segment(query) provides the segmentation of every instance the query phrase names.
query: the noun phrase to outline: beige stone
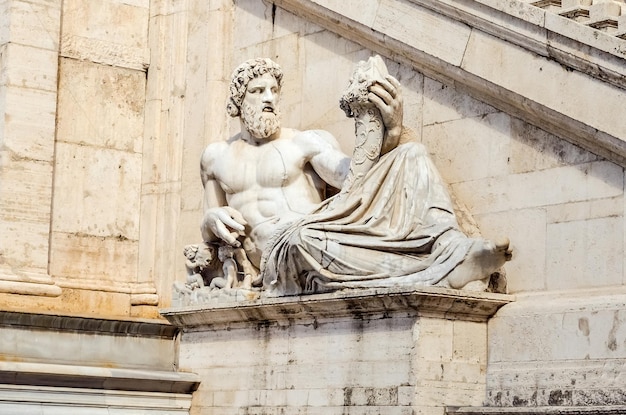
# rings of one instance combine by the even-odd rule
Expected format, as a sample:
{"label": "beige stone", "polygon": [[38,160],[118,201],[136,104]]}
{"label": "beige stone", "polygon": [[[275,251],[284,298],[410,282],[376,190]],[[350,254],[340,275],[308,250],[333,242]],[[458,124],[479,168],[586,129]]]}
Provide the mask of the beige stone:
{"label": "beige stone", "polygon": [[[3,136],[4,150],[12,157],[18,160],[32,160],[36,162],[50,163],[53,159],[56,105],[56,91],[50,91],[14,86],[8,86],[2,89],[6,108],[3,123]],[[44,180],[43,176],[38,180]]]}
{"label": "beige stone", "polygon": [[[619,108],[623,95],[619,91],[600,81],[584,78],[587,76],[577,71],[568,71],[561,66],[516,47],[511,47],[502,41],[478,32],[473,32],[463,58],[462,68],[478,76],[490,79],[494,82],[504,85],[513,92],[519,93],[549,108],[554,108],[561,113],[590,126],[607,132],[617,137],[625,137],[626,131],[623,126],[611,122],[616,117],[615,108]],[[597,102],[584,108],[577,104],[578,100],[573,98],[565,100],[561,99],[561,91],[567,91],[587,100],[597,97]],[[484,59],[485,53],[500,64],[496,67]],[[517,63],[522,61],[527,62],[523,69]]]}
{"label": "beige stone", "polygon": [[[382,0],[378,10],[376,20],[371,27],[401,42],[406,43],[421,51],[454,65],[460,65],[465,52],[465,47],[470,36],[470,31],[468,27],[456,21],[439,16],[428,10],[409,2],[388,0]],[[424,23],[418,25],[414,24],[416,20]]]}
{"label": "beige stone", "polygon": [[[559,223],[547,226],[547,249],[550,254],[547,258],[547,289],[564,289],[574,286],[578,288],[620,285],[623,279],[623,263],[622,256],[624,248],[623,235],[623,218],[620,216]],[[562,267],[565,263],[569,264],[566,268]]]}
{"label": "beige stone", "polygon": [[[453,186],[458,195],[470,208],[475,213],[498,212],[508,210],[542,206],[618,196],[623,193],[623,169],[611,163],[602,161],[562,167],[502,177],[490,178],[473,182],[459,183]],[[565,187],[563,183],[571,183]],[[509,189],[517,189],[510,193]],[[562,185],[553,185],[558,182]]]}
{"label": "beige stone", "polygon": [[[99,237],[116,237],[122,240],[137,240],[139,235],[139,198],[141,157],[136,154],[113,150],[105,150],[95,147],[58,143],[56,161],[58,167],[55,178],[55,189],[53,221],[53,231],[79,233]],[[63,208],[65,206],[74,206],[74,210]],[[135,194],[134,198],[127,196]]]}
{"label": "beige stone", "polygon": [[59,112],[57,141],[120,150],[132,153],[140,153],[142,149],[143,117],[145,95],[145,76],[143,72],[62,58],[60,64],[60,87],[58,107]]}
{"label": "beige stone", "polygon": [[491,107],[452,87],[445,85],[425,76],[424,81],[424,98],[423,121],[424,125],[428,125],[468,118],[480,117],[497,111],[495,108]]}
{"label": "beige stone", "polygon": [[50,178],[52,167],[49,162],[42,162],[31,160],[11,161],[11,169],[2,169],[0,175],[2,182],[0,189],[0,218],[2,218],[2,231],[0,235],[2,255],[2,263],[19,271],[20,268],[46,270],[48,261],[48,245],[50,213],[50,199],[51,195]]}
{"label": "beige stone", "polygon": [[54,51],[58,51],[61,14],[61,1],[57,0],[44,1],[32,0],[11,0],[6,2],[8,11],[7,16],[11,15],[8,24],[8,28],[10,41],[18,44],[40,48],[44,50]]}
{"label": "beige stone", "polygon": [[[470,117],[454,121],[424,126],[422,139],[429,151],[433,155],[437,165],[446,181],[450,184],[465,182],[504,175],[508,172],[510,125],[510,117],[504,114],[495,113],[479,117]],[[467,157],[467,148],[472,148],[473,157]]]}
{"label": "beige stone", "polygon": [[142,70],[147,67],[149,57],[147,47],[148,25],[148,18],[149,12],[148,1],[138,1],[133,3],[114,0],[108,0],[95,3],[81,0],[74,0],[63,3],[63,30],[60,49],[61,55],[78,59],[87,59],[93,62],[98,62],[116,66]]}
{"label": "beige stone", "polygon": [[476,215],[480,230],[485,237],[494,237],[498,233],[503,232],[508,235],[512,242],[513,257],[506,267],[506,278],[509,293],[513,293],[544,290],[546,286],[546,260],[552,254],[547,250],[546,233],[548,216],[545,208],[531,208],[495,213]]}

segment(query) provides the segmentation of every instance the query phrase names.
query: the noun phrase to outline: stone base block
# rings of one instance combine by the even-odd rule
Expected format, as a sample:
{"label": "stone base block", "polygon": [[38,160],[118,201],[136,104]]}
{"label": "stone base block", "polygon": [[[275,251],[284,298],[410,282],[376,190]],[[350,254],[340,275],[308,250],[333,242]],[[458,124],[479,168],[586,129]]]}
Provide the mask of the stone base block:
{"label": "stone base block", "polygon": [[487,398],[485,404],[492,407],[523,407],[528,408],[545,407],[576,408],[574,410],[592,410],[586,408],[624,408],[626,404],[626,392],[624,388],[626,380],[626,312],[624,308],[626,293],[622,287],[606,289],[520,295],[515,303],[503,307],[489,322],[490,351],[487,375]]}
{"label": "stone base block", "polygon": [[487,356],[487,317],[513,299],[505,295],[463,292],[439,288],[407,291],[396,289],[345,291],[329,294],[256,300],[228,305],[221,304],[165,310],[161,314],[183,329],[180,345],[180,368],[198,373],[201,383],[193,398],[192,413],[233,414],[411,414],[415,413],[443,415],[447,405],[482,405],[485,395],[485,376]]}

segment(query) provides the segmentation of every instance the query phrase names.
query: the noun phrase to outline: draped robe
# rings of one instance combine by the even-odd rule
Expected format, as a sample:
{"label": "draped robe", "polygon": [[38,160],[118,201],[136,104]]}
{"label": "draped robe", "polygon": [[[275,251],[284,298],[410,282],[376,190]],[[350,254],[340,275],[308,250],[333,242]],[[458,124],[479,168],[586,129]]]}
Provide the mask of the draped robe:
{"label": "draped robe", "polygon": [[264,250],[261,267],[264,288],[268,296],[282,296],[326,292],[346,288],[370,288],[403,285],[423,286],[441,284],[445,278],[465,257],[475,241],[460,233],[447,188],[422,145],[414,141],[400,145],[387,153],[350,189],[326,200],[312,213],[289,224],[276,232]]}

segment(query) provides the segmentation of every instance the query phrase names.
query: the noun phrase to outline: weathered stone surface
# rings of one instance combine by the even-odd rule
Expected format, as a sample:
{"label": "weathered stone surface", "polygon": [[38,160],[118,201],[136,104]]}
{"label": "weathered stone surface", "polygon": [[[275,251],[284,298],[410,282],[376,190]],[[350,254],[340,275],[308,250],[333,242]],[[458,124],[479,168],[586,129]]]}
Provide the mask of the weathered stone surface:
{"label": "weathered stone surface", "polygon": [[62,58],[60,62],[60,71],[58,104],[59,109],[57,141],[65,143],[73,143],[101,148],[114,149],[131,153],[140,153],[142,149],[143,119],[145,96],[145,74],[139,71],[102,65],[70,59]]}
{"label": "weathered stone surface", "polygon": [[147,68],[149,61],[149,52],[147,48],[148,30],[149,0],[141,0],[133,2],[114,0],[95,2],[80,0],[73,0],[63,3],[63,32],[61,38],[60,52],[61,56],[101,63],[118,67],[143,70]]}
{"label": "weathered stone surface", "polygon": [[192,328],[234,323],[257,324],[266,321],[287,322],[291,319],[312,319],[336,317],[346,317],[357,318],[364,315],[416,311],[419,315],[444,317],[452,319],[468,319],[472,321],[483,321],[503,305],[513,300],[511,296],[500,294],[473,292],[465,292],[437,287],[427,287],[407,291],[406,287],[365,290],[344,290],[333,293],[279,298],[266,298],[243,302],[235,306],[231,304],[217,304],[165,309],[160,312],[174,325],[188,329]]}
{"label": "weathered stone surface", "polygon": [[624,289],[597,289],[551,295],[548,302],[545,293],[532,295],[518,296],[517,303],[506,306],[491,320],[489,325],[490,353],[487,374],[488,390],[487,403],[492,406],[559,406],[626,405],[626,397],[621,387],[626,363],[625,334],[623,313]]}
{"label": "weathered stone surface", "polygon": [[372,292],[359,291],[307,296],[299,299],[282,298],[200,310],[185,309],[164,311],[165,316],[183,329],[180,347],[180,368],[192,368],[203,380],[193,402],[194,410],[228,413],[232,407],[265,413],[296,408],[305,414],[342,413],[375,413],[408,414],[412,412],[444,414],[443,405],[464,402],[481,403],[485,393],[483,380],[487,354],[485,317],[511,297],[480,293],[468,297],[457,291],[431,288],[416,293],[389,289]]}

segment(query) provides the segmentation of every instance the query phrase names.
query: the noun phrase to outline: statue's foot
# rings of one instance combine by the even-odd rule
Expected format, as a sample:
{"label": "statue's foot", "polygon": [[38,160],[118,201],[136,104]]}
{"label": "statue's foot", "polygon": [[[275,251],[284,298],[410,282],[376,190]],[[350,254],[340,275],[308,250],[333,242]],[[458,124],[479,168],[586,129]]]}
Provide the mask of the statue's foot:
{"label": "statue's foot", "polygon": [[496,242],[488,240],[476,240],[470,249],[462,263],[461,263],[448,275],[446,279],[450,287],[456,289],[461,289],[473,281],[486,280],[490,275],[501,267],[504,263],[512,258],[512,251],[510,250],[508,237]]}

